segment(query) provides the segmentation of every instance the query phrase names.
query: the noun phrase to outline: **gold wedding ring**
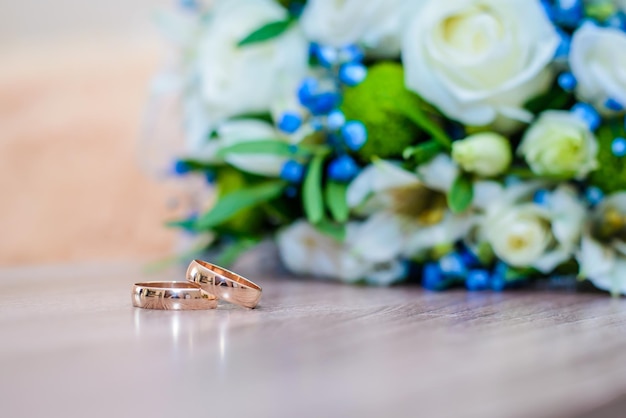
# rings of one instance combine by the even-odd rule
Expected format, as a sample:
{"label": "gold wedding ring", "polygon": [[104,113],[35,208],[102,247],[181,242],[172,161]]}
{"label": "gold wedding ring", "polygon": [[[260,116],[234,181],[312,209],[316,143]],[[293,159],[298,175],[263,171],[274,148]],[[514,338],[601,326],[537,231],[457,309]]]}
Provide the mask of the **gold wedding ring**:
{"label": "gold wedding ring", "polygon": [[189,282],[199,286],[206,292],[222,300],[235,304],[249,308],[253,308],[257,305],[262,293],[261,287],[241,276],[237,274],[213,264],[199,260],[193,260],[187,269],[186,278]]}
{"label": "gold wedding ring", "polygon": [[213,309],[217,307],[217,297],[204,291],[196,285],[188,282],[143,282],[134,284],[132,291],[132,300],[133,306],[148,309],[173,310],[198,310]]}

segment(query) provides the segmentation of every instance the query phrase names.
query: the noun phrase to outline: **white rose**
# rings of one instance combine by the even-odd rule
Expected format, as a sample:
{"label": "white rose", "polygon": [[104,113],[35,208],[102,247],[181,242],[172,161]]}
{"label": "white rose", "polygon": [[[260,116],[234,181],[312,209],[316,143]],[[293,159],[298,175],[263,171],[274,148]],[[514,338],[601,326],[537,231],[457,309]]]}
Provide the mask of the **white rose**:
{"label": "white rose", "polygon": [[200,35],[196,52],[196,61],[195,66],[199,84],[201,111],[206,113],[208,120],[212,122],[220,121],[231,116],[248,113],[268,112],[276,101],[283,100],[284,95],[292,95],[296,85],[305,76],[308,66],[308,44],[296,26],[274,39],[238,48],[237,43],[255,30],[268,23],[287,18],[287,11],[273,0],[222,0],[215,5],[204,30]]}
{"label": "white rose", "polygon": [[516,184],[505,190],[496,201],[487,207],[485,214],[479,225],[479,236],[490,244],[495,254],[507,264],[517,267],[532,267],[544,273],[549,273],[560,264],[573,256],[580,236],[582,222],[585,216],[585,209],[578,199],[574,190],[568,186],[561,186],[549,194],[546,204],[540,205],[533,202],[532,197],[539,188],[539,184]]}
{"label": "white rose", "polygon": [[626,236],[624,232],[626,227],[626,192],[620,192],[607,197],[595,208],[586,225],[583,235],[581,247],[577,257],[580,267],[581,276],[587,278],[598,288],[610,291],[616,294],[626,294]]}
{"label": "white rose", "polygon": [[189,157],[193,159],[210,163],[227,163],[245,172],[273,177],[278,177],[284,164],[289,158],[272,154],[233,152],[224,154],[226,148],[240,143],[279,139],[280,135],[272,125],[266,122],[252,119],[242,119],[223,122],[216,129],[216,137],[205,141],[203,146],[195,150]]}
{"label": "white rose", "polygon": [[303,220],[299,220],[279,232],[277,236],[277,243],[281,259],[286,268],[296,274],[326,278],[337,279],[348,282],[353,282],[364,279],[370,284],[383,285],[388,285],[403,278],[406,274],[405,266],[397,259],[380,262],[369,260],[361,257],[354,250],[355,244],[365,231],[361,232],[362,224],[352,222],[347,225],[347,234],[345,242],[340,242],[318,231],[314,226]]}
{"label": "white rose", "polygon": [[403,39],[402,52],[407,87],[435,105],[449,117],[468,125],[481,126],[496,122],[500,130],[513,127],[511,120],[529,122],[533,116],[521,107],[527,100],[546,90],[552,79],[552,73],[548,66],[560,41],[552,23],[548,20],[539,0],[429,0],[415,14]]}
{"label": "white rose", "polygon": [[534,174],[568,178],[574,177],[581,180],[591,171],[597,167],[597,161],[598,145],[597,140],[584,121],[570,112],[564,111],[547,111],[542,113],[535,123],[526,131],[517,152],[524,157]]}
{"label": "white rose", "polygon": [[577,93],[580,98],[593,104],[601,110],[608,99],[613,99],[623,106],[626,106],[626,74],[624,69],[626,65],[626,33],[614,28],[603,28],[587,22],[573,34],[569,59],[572,72],[577,80]]}
{"label": "white rose", "polygon": [[491,177],[501,174],[507,170],[512,160],[512,153],[510,144],[508,139],[498,134],[491,132],[485,132],[472,135],[462,140],[454,142],[452,148],[452,157],[465,171],[475,173],[480,176]]}
{"label": "white rose", "polygon": [[309,0],[301,16],[300,20],[303,30],[309,39],[324,45],[339,47],[355,43],[361,44],[377,55],[392,56],[399,54],[401,34],[409,8],[413,8],[416,0],[369,0],[365,2],[358,0],[347,0],[343,1],[329,0]]}

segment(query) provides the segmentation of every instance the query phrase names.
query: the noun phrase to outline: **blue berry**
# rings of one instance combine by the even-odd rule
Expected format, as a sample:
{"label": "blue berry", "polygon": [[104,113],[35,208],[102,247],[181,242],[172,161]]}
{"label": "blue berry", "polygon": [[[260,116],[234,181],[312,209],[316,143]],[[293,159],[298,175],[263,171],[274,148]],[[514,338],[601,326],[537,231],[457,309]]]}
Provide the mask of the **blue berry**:
{"label": "blue berry", "polygon": [[213,170],[209,170],[205,172],[205,180],[210,184],[214,184],[216,180],[216,174]]}
{"label": "blue berry", "polygon": [[491,289],[495,291],[501,291],[505,289],[507,285],[506,275],[509,267],[503,262],[498,262],[495,267],[490,281]]}
{"label": "blue berry", "polygon": [[351,63],[342,65],[339,71],[339,80],[344,84],[348,86],[355,86],[359,84],[366,78],[367,74],[367,70],[365,66],[359,63]]}
{"label": "blue berry", "polygon": [[328,174],[331,179],[341,182],[345,182],[349,181],[357,175],[359,168],[353,158],[347,155],[343,155],[330,162],[328,169]]}
{"label": "blue berry", "polygon": [[308,107],[312,102],[315,98],[319,86],[317,80],[311,77],[306,77],[301,83],[298,89],[297,93],[299,101],[303,106]]}
{"label": "blue berry", "polygon": [[446,276],[455,277],[464,277],[467,273],[467,268],[465,264],[463,259],[459,253],[453,252],[444,256],[439,260],[439,264],[441,272]]}
{"label": "blue berry", "polygon": [[298,190],[296,187],[292,186],[289,186],[285,188],[285,195],[290,198],[293,198],[297,196]]}
{"label": "blue berry", "polygon": [[340,129],[345,123],[345,116],[340,110],[334,110],[328,114],[327,121],[327,125],[328,129],[332,131],[336,131]]}
{"label": "blue berry", "polygon": [[365,127],[362,122],[356,121],[347,122],[342,128],[341,132],[344,142],[348,148],[354,151],[357,151],[363,147],[367,140],[367,131]]}
{"label": "blue berry", "polygon": [[544,189],[539,189],[534,193],[533,198],[534,203],[543,206],[547,205],[549,202],[550,197],[550,193],[548,190]]}
{"label": "blue berry", "polygon": [[296,161],[292,160],[288,160],[290,161],[285,162],[281,170],[280,175],[281,178],[292,183],[298,183],[302,180],[304,173],[304,166]]}
{"label": "blue berry", "polygon": [[340,49],[340,57],[341,61],[347,63],[347,62],[352,63],[361,62],[364,57],[364,53],[362,49],[358,45],[354,44],[349,45],[345,46]]}
{"label": "blue berry", "polygon": [[577,28],[584,17],[584,6],[582,0],[556,0],[553,11],[554,11],[554,20],[561,25],[573,28]]}
{"label": "blue berry", "polygon": [[423,266],[422,275],[422,284],[424,288],[431,290],[442,290],[444,282],[442,273],[438,264],[433,262],[429,262]]}
{"label": "blue berry", "polygon": [[548,19],[553,20],[555,16],[555,14],[553,6],[550,2],[550,0],[541,0],[541,4],[548,18]]}
{"label": "blue berry", "polygon": [[184,175],[190,172],[191,171],[191,167],[184,161],[180,160],[176,160],[174,164],[173,169],[174,174],[179,175]]}
{"label": "blue berry", "polygon": [[284,112],[281,116],[278,122],[278,129],[286,133],[291,134],[297,131],[300,127],[302,123],[302,118],[298,113],[294,112]]}
{"label": "blue berry", "polygon": [[594,206],[598,204],[604,198],[604,194],[600,188],[593,186],[589,186],[585,191],[585,197],[588,203],[592,206]]}
{"label": "blue berry", "polygon": [[485,290],[489,287],[490,277],[488,270],[478,269],[476,270],[472,270],[468,272],[466,280],[466,286],[468,290],[473,291],[478,291]]}
{"label": "blue berry", "polygon": [[560,38],[560,42],[555,53],[555,59],[566,59],[569,55],[571,47],[571,36],[562,30],[557,28],[557,32]]}
{"label": "blue berry", "polygon": [[477,266],[481,264],[480,260],[475,253],[471,251],[468,247],[464,247],[460,252],[460,256],[466,266],[471,267]]}
{"label": "blue berry", "polygon": [[626,139],[622,137],[619,137],[614,139],[611,145],[611,150],[614,156],[619,157],[624,157],[626,154]]}
{"label": "blue berry", "polygon": [[604,105],[607,109],[619,112],[623,110],[624,108],[622,104],[616,100],[611,98],[607,99]]}
{"label": "blue berry", "polygon": [[578,117],[585,122],[591,131],[595,131],[599,127],[601,122],[601,118],[597,111],[590,105],[586,103],[577,103],[571,108],[572,113]]}
{"label": "blue berry", "polygon": [[570,92],[574,90],[577,84],[577,81],[573,74],[569,72],[565,72],[565,73],[560,74],[558,78],[558,83],[561,88],[566,91]]}
{"label": "blue berry", "polygon": [[334,109],[336,108],[340,101],[340,96],[336,93],[330,92],[327,92],[316,95],[307,107],[315,115],[321,115],[330,113]]}
{"label": "blue berry", "polygon": [[333,47],[323,46],[318,45],[314,50],[315,55],[320,65],[324,67],[329,68],[336,64],[338,61],[339,55],[337,50]]}
{"label": "blue berry", "polygon": [[626,13],[620,11],[614,14],[607,19],[605,23],[608,26],[619,30],[626,31]]}

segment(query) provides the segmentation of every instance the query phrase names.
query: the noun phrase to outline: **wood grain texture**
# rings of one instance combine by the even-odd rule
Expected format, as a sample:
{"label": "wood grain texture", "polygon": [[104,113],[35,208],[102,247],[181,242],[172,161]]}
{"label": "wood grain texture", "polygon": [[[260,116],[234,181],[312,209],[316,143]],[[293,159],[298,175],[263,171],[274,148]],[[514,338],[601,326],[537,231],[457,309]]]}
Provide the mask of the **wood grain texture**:
{"label": "wood grain texture", "polygon": [[286,280],[264,256],[251,254],[236,270],[262,285],[265,294],[254,311],[223,305],[218,310],[180,312],[143,310],[131,307],[130,288],[135,281],[183,279],[183,268],[148,278],[134,265],[82,266],[0,269],[0,397],[5,417],[63,416],[68,417],[132,416],[321,417],[537,417],[622,416],[626,383],[626,302],[595,294],[513,292],[504,294],[463,292],[431,293],[412,286],[383,289],[356,287],[306,280]]}

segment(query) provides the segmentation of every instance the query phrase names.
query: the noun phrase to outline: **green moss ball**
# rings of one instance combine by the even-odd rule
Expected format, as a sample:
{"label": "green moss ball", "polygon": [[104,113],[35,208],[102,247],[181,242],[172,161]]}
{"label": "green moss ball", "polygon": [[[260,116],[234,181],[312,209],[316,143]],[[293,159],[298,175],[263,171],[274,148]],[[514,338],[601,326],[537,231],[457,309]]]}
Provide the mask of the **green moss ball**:
{"label": "green moss ball", "polygon": [[385,158],[400,156],[405,148],[417,142],[420,131],[408,118],[401,114],[398,109],[404,106],[421,106],[421,101],[418,96],[406,89],[404,83],[404,71],[400,63],[388,62],[381,62],[369,68],[367,76],[363,82],[358,85],[345,90],[341,109],[345,115],[346,120],[360,120],[367,129],[368,137],[367,142],[356,154],[367,161],[374,156]]}
{"label": "green moss ball", "polygon": [[599,145],[598,160],[598,168],[590,175],[589,180],[590,184],[598,187],[604,192],[608,194],[622,190],[626,190],[626,157],[618,157],[612,154],[612,142],[617,136],[626,137],[623,126],[616,130],[607,125],[600,127],[597,133],[597,137]]}

